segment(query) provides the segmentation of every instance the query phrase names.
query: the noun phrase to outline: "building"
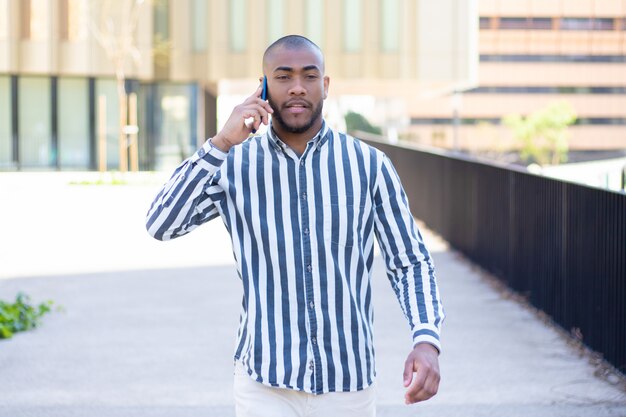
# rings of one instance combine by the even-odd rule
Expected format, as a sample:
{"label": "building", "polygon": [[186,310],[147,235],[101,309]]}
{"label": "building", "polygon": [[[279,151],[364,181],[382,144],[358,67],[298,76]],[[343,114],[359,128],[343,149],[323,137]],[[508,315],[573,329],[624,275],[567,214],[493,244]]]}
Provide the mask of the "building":
{"label": "building", "polygon": [[[415,95],[466,88],[476,83],[478,16],[475,0],[222,0],[0,0],[0,170],[56,169],[95,169],[102,163],[109,169],[126,169],[125,158],[137,161],[140,169],[162,169],[175,164],[216,131],[220,113],[230,111],[230,103],[255,91],[261,71],[261,56],[267,45],[286,33],[304,34],[319,44],[325,52],[333,99],[327,102],[328,118],[339,121],[345,108],[369,103],[363,111],[376,113],[381,120],[402,126],[408,119],[405,101],[392,92],[409,91]],[[118,85],[115,75],[124,71],[125,82]],[[131,99],[117,93],[121,84]]]}
{"label": "building", "polygon": [[[478,85],[459,94],[436,98],[426,97],[408,97],[411,119],[408,137],[420,143],[472,151],[504,151],[516,145],[509,130],[499,122],[504,115],[515,113],[525,115],[556,100],[567,100],[573,105],[578,116],[576,124],[571,127],[570,150],[598,151],[626,149],[626,0],[479,0],[480,21]],[[454,108],[458,111],[458,127],[454,129]]]}

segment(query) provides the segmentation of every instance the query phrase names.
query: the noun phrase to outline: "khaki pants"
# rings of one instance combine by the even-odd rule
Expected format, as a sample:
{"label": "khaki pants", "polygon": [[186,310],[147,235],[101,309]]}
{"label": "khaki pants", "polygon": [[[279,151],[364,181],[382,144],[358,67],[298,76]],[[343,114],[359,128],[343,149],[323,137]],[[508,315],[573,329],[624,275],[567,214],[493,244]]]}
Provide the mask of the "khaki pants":
{"label": "khaki pants", "polygon": [[237,417],[375,417],[376,413],[375,406],[376,390],[374,385],[364,390],[353,392],[337,392],[315,395],[288,389],[270,387],[252,380],[238,360],[235,365],[234,386],[235,409]]}

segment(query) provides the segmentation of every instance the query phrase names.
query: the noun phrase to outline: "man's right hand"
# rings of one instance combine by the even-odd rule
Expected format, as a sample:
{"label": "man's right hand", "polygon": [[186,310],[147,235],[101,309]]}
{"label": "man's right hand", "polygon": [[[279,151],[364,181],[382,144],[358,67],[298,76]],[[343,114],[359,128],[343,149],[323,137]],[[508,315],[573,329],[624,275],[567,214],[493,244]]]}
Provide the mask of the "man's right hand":
{"label": "man's right hand", "polygon": [[[262,87],[261,85],[252,96],[249,97],[242,103],[234,108],[229,118],[221,131],[211,140],[213,145],[225,152],[229,151],[231,147],[239,144],[246,140],[251,133],[259,128],[262,123],[266,125],[269,123],[269,116],[273,111],[268,102],[261,99]],[[245,120],[249,118],[254,118],[252,124],[246,125]]]}

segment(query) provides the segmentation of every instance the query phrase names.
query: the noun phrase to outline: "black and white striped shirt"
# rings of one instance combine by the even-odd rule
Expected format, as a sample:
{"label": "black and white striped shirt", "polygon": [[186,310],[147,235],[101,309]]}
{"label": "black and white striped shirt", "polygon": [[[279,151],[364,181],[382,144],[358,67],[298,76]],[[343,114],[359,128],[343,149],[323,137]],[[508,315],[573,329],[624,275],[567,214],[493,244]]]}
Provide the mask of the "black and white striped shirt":
{"label": "black and white striped shirt", "polygon": [[238,273],[243,285],[243,297],[235,358],[243,363],[252,379],[270,386],[288,388],[316,394],[337,391],[356,391],[371,385],[375,376],[373,337],[373,314],[370,279],[374,254],[374,236],[378,239],[386,264],[389,280],[410,326],[414,344],[428,342],[440,349],[439,334],[444,315],[431,258],[409,210],[407,199],[392,164],[382,152],[356,139],[329,129],[324,122],[322,130],[307,145],[301,157],[275,136],[271,129],[232,148],[227,154],[212,146],[210,140],[190,158],[183,162],[158,194],[147,215],[147,229],[156,239],[167,240],[184,235],[205,222],[220,215],[230,233]]}

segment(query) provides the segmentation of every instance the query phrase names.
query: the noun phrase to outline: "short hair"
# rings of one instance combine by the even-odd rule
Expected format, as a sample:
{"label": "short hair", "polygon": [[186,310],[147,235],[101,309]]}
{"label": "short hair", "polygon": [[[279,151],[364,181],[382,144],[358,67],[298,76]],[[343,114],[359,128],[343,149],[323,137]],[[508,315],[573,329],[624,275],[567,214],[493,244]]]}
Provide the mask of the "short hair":
{"label": "short hair", "polygon": [[309,39],[303,36],[299,35],[288,35],[283,37],[282,37],[272,43],[265,51],[263,57],[263,62],[265,62],[266,58],[271,51],[279,47],[283,47],[289,49],[293,49],[312,48],[316,50],[323,56],[321,49],[315,43]]}

